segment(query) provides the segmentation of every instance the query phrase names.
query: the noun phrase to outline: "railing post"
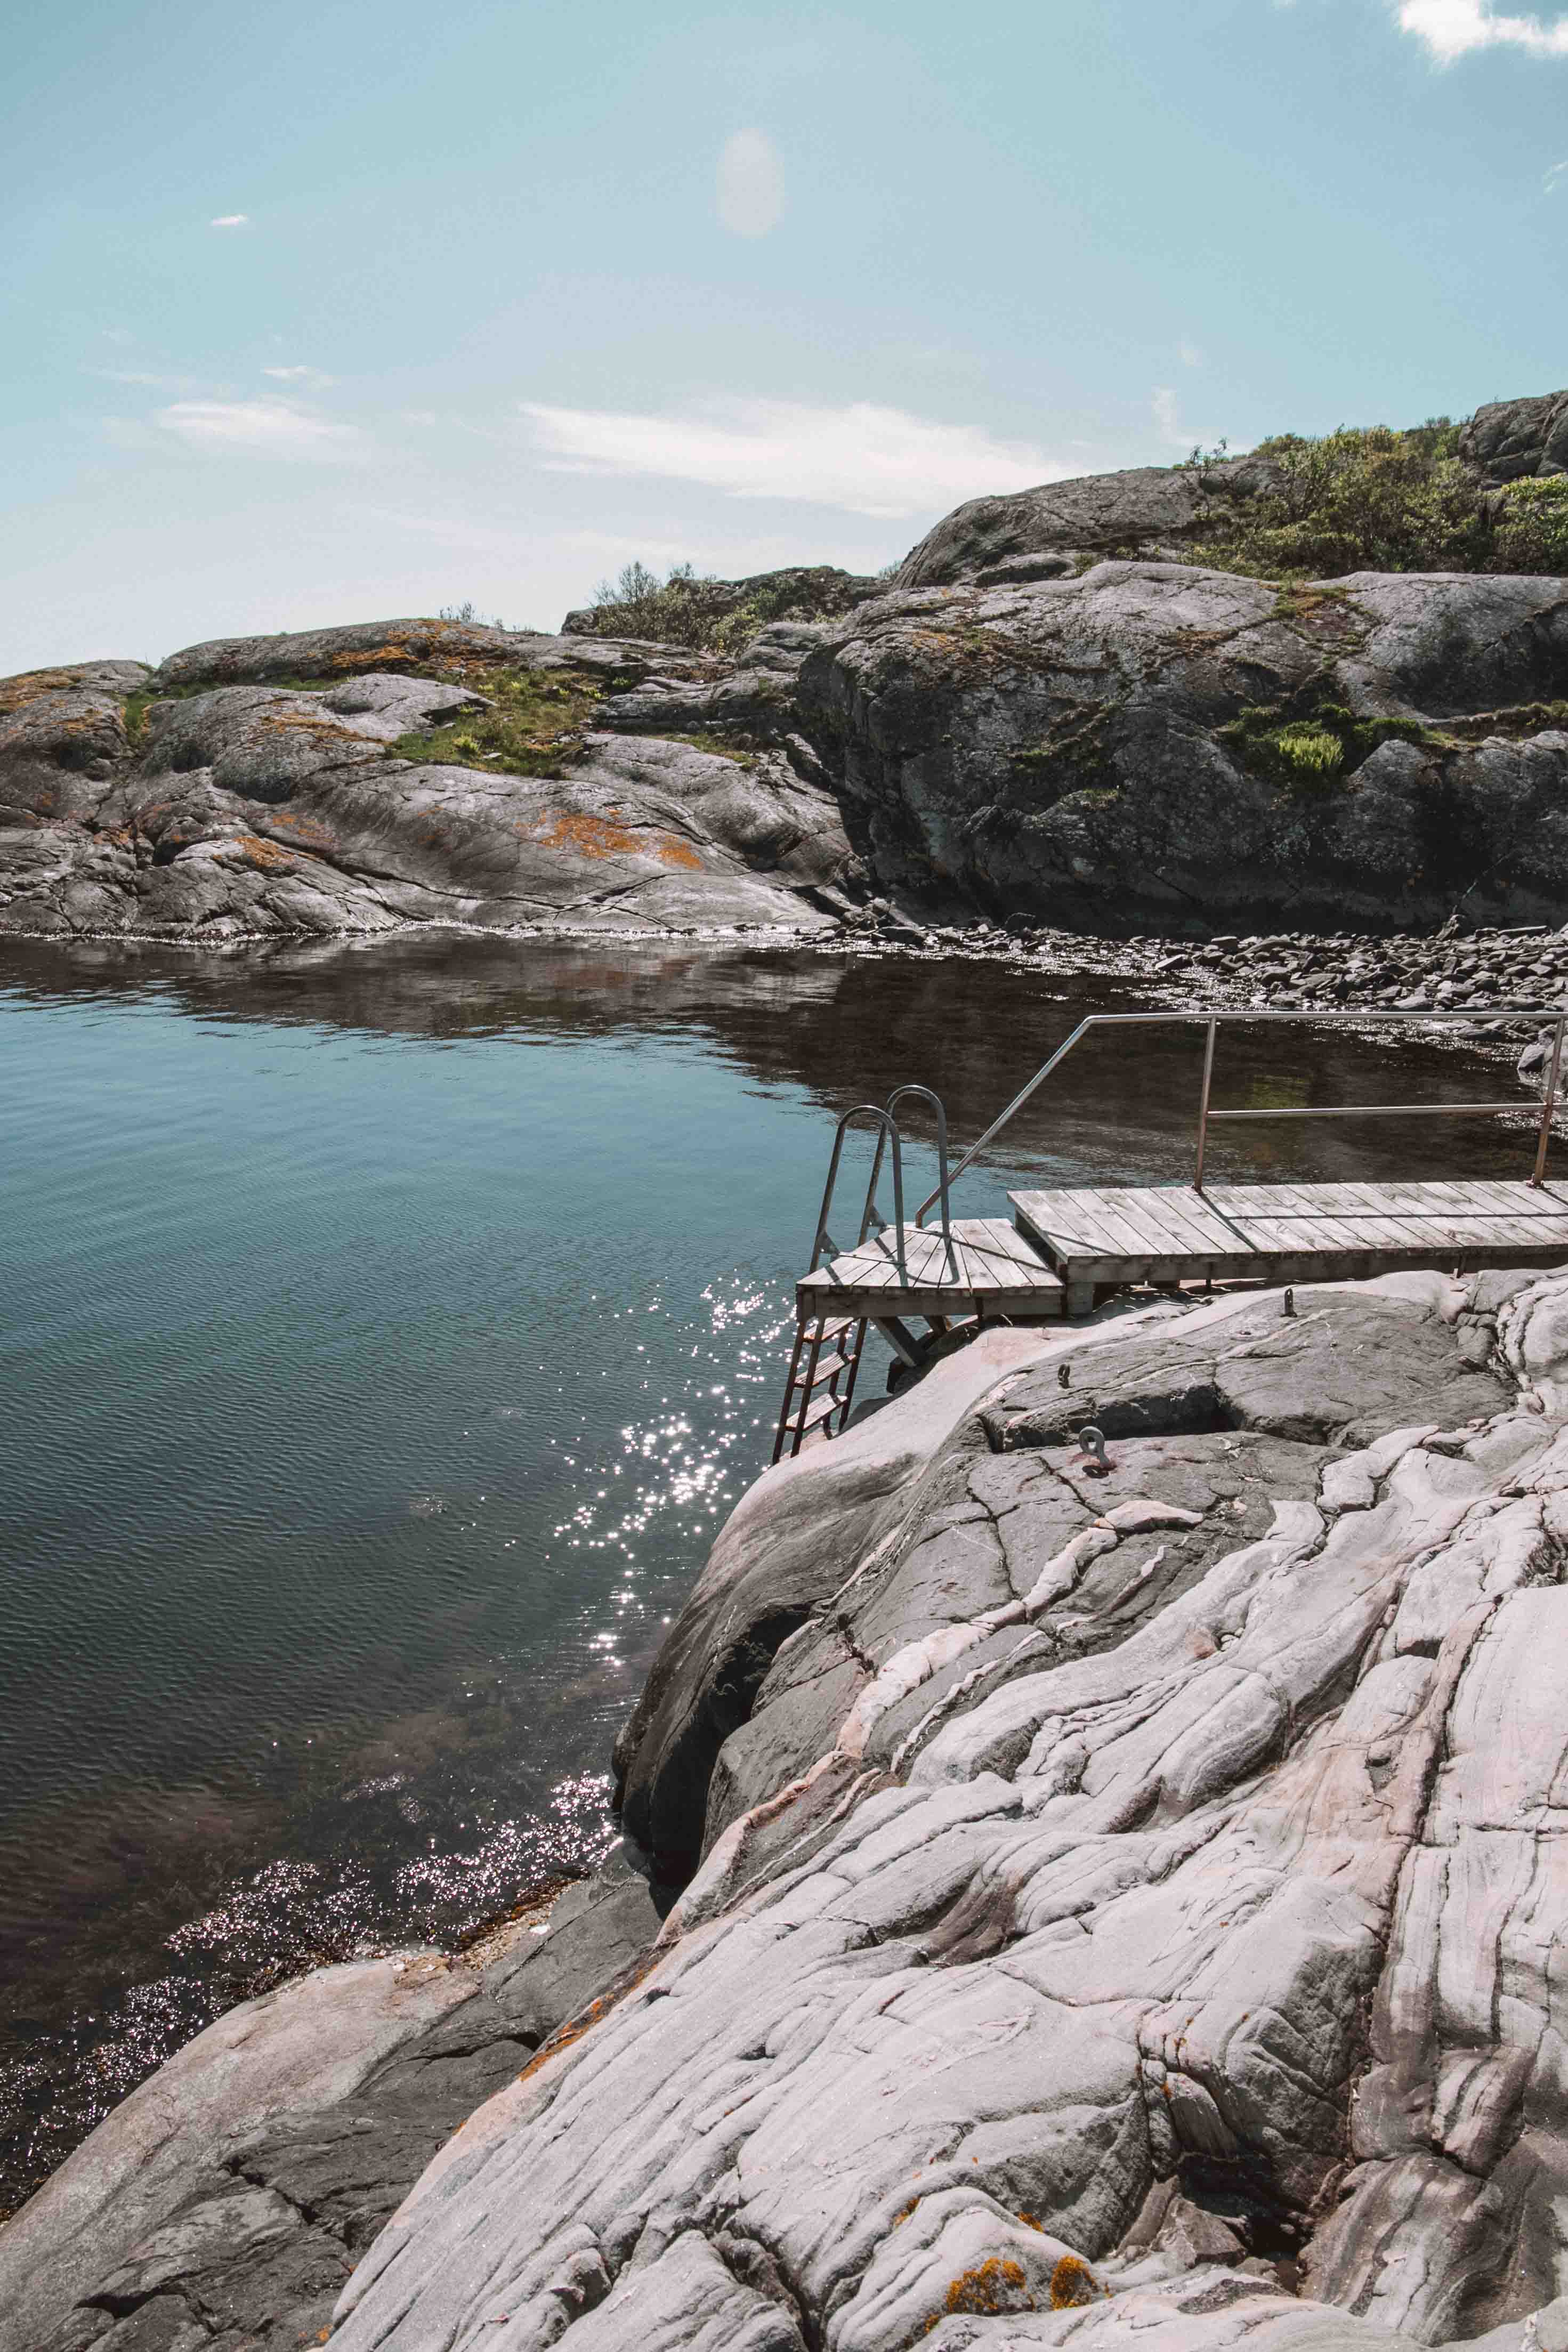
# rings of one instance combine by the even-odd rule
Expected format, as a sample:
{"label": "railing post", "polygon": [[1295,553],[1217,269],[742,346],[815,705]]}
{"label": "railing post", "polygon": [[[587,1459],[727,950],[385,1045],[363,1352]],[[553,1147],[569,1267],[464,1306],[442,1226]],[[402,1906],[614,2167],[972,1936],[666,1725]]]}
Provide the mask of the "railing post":
{"label": "railing post", "polygon": [[1539,1189],[1543,1183],[1550,1139],[1552,1117],[1555,1104],[1565,1028],[1568,1024],[1568,1016],[1559,1018],[1555,1030],[1544,1096],[1534,1170],[1530,1182]]}
{"label": "railing post", "polygon": [[1217,1024],[1213,1018],[1207,1023],[1196,1145],[1196,1158],[1193,1189],[1201,1194],[1203,1189],[1208,1117]]}

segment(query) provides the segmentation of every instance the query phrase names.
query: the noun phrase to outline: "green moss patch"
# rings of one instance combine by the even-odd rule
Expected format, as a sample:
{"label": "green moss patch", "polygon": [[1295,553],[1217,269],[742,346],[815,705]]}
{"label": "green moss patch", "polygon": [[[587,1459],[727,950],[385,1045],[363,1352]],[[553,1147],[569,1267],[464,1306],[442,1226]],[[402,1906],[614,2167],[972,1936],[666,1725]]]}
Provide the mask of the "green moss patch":
{"label": "green moss patch", "polygon": [[1396,719],[1358,719],[1346,707],[1326,701],[1310,714],[1292,718],[1270,705],[1246,706],[1237,719],[1216,730],[1217,736],[1251,772],[1292,791],[1318,794],[1332,789],[1384,742],[1402,741],[1430,749],[1452,749],[1449,740],[1417,721]]}
{"label": "green moss patch", "polygon": [[447,725],[403,734],[388,747],[389,756],[420,764],[465,765],[478,770],[556,779],[584,756],[584,734],[602,693],[598,685],[575,677],[524,670],[492,674],[485,683],[492,707],[467,709]]}

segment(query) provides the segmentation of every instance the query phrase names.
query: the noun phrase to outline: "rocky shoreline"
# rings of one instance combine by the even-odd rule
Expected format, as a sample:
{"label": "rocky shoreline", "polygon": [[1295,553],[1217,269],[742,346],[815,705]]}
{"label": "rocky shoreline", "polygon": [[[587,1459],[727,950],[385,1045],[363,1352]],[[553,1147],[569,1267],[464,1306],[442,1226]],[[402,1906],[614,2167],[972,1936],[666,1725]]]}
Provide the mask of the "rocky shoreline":
{"label": "rocky shoreline", "polygon": [[[1038,2344],[1365,2347],[1483,2340],[1507,2352],[1568,2341],[1560,2216],[1568,2156],[1558,1950],[1568,1933],[1568,1881],[1554,1822],[1566,1756],[1558,1662],[1568,1614],[1568,1276],[1424,1276],[1149,1307],[1068,1333],[992,1332],[840,1440],[764,1474],[733,1512],[654,1667],[616,1757],[626,1844],[598,1876],[467,1956],[348,1963],[233,2011],[129,2098],[0,2235],[0,2344],[6,2352],[275,2352],[329,2337],[352,2352],[748,2346],[752,2352],[960,2352]],[[1091,1418],[1110,1441],[1104,1478],[1076,1441]]]}

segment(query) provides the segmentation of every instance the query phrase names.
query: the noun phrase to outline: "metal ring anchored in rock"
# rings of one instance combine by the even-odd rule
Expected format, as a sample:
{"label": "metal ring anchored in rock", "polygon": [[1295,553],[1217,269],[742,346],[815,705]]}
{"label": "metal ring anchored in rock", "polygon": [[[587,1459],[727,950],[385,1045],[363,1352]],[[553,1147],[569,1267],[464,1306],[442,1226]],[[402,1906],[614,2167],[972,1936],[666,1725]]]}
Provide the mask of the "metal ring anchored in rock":
{"label": "metal ring anchored in rock", "polygon": [[1079,1452],[1078,1463],[1086,1475],[1098,1476],[1108,1475],[1112,1466],[1108,1455],[1104,1433],[1097,1426],[1089,1423],[1078,1432]]}

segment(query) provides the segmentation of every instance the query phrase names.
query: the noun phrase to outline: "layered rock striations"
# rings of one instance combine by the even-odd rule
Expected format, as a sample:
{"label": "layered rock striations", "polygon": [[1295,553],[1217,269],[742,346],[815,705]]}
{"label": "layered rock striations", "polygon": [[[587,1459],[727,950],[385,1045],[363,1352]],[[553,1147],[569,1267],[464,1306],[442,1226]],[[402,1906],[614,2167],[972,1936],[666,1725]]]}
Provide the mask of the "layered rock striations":
{"label": "layered rock striations", "polygon": [[[1407,1276],[1153,1310],[1069,1335],[990,1334],[840,1441],[764,1475],[734,1514],[660,1659],[618,1754],[626,1825],[684,1889],[655,1936],[649,1910],[574,1971],[569,1937],[531,2030],[562,2021],[462,2126],[373,2242],[338,2170],[315,2202],[300,2144],[349,2134],[274,2116],[176,2198],[140,2190],[114,2137],[139,2103],[179,2137],[179,2078],[147,2084],[0,2238],[0,2286],[40,2278],[5,2352],[281,2345],[314,2307],[272,2291],[255,2241],[232,2270],[197,2252],[284,2215],[207,2208],[266,2190],[310,2213],[313,2252],[342,2283],[332,2341],[350,2352],[748,2347],[748,2352],[1015,2352],[1025,2345],[1358,2348],[1485,2340],[1503,2352],[1568,2343],[1568,2110],[1561,1951],[1568,1935],[1562,1661],[1568,1618],[1568,1276]],[[334,2110],[377,2147],[377,2093],[345,2082]],[[1108,1438],[1107,1475],[1077,1442],[1090,1420]],[[465,2011],[432,1991],[447,2037]]]}
{"label": "layered rock striations", "polygon": [[[710,1774],[704,1857],[644,1969],[466,2126],[357,2270],[340,2306],[344,2352],[575,2340],[584,2352],[705,2342],[854,2352],[1036,2342],[1436,2344],[1521,2326],[1567,2283],[1559,1944],[1568,1922],[1558,1809],[1568,1737],[1560,1703],[1568,1458],[1568,1283],[1489,1275],[1462,1285],[1427,1276],[1246,1300],[1056,1341],[1008,1333],[835,1448],[759,1482],[670,1642],[675,1664],[622,1756],[650,1829],[693,1821],[700,1774],[673,1765],[658,1720],[683,1674],[686,1717],[724,1690],[743,1626],[760,1645],[766,1528],[819,1527],[816,1592],[784,1570],[800,1623],[784,1638]],[[1109,1436],[1113,1471],[1097,1481],[1073,1440],[1090,1414]]]}

